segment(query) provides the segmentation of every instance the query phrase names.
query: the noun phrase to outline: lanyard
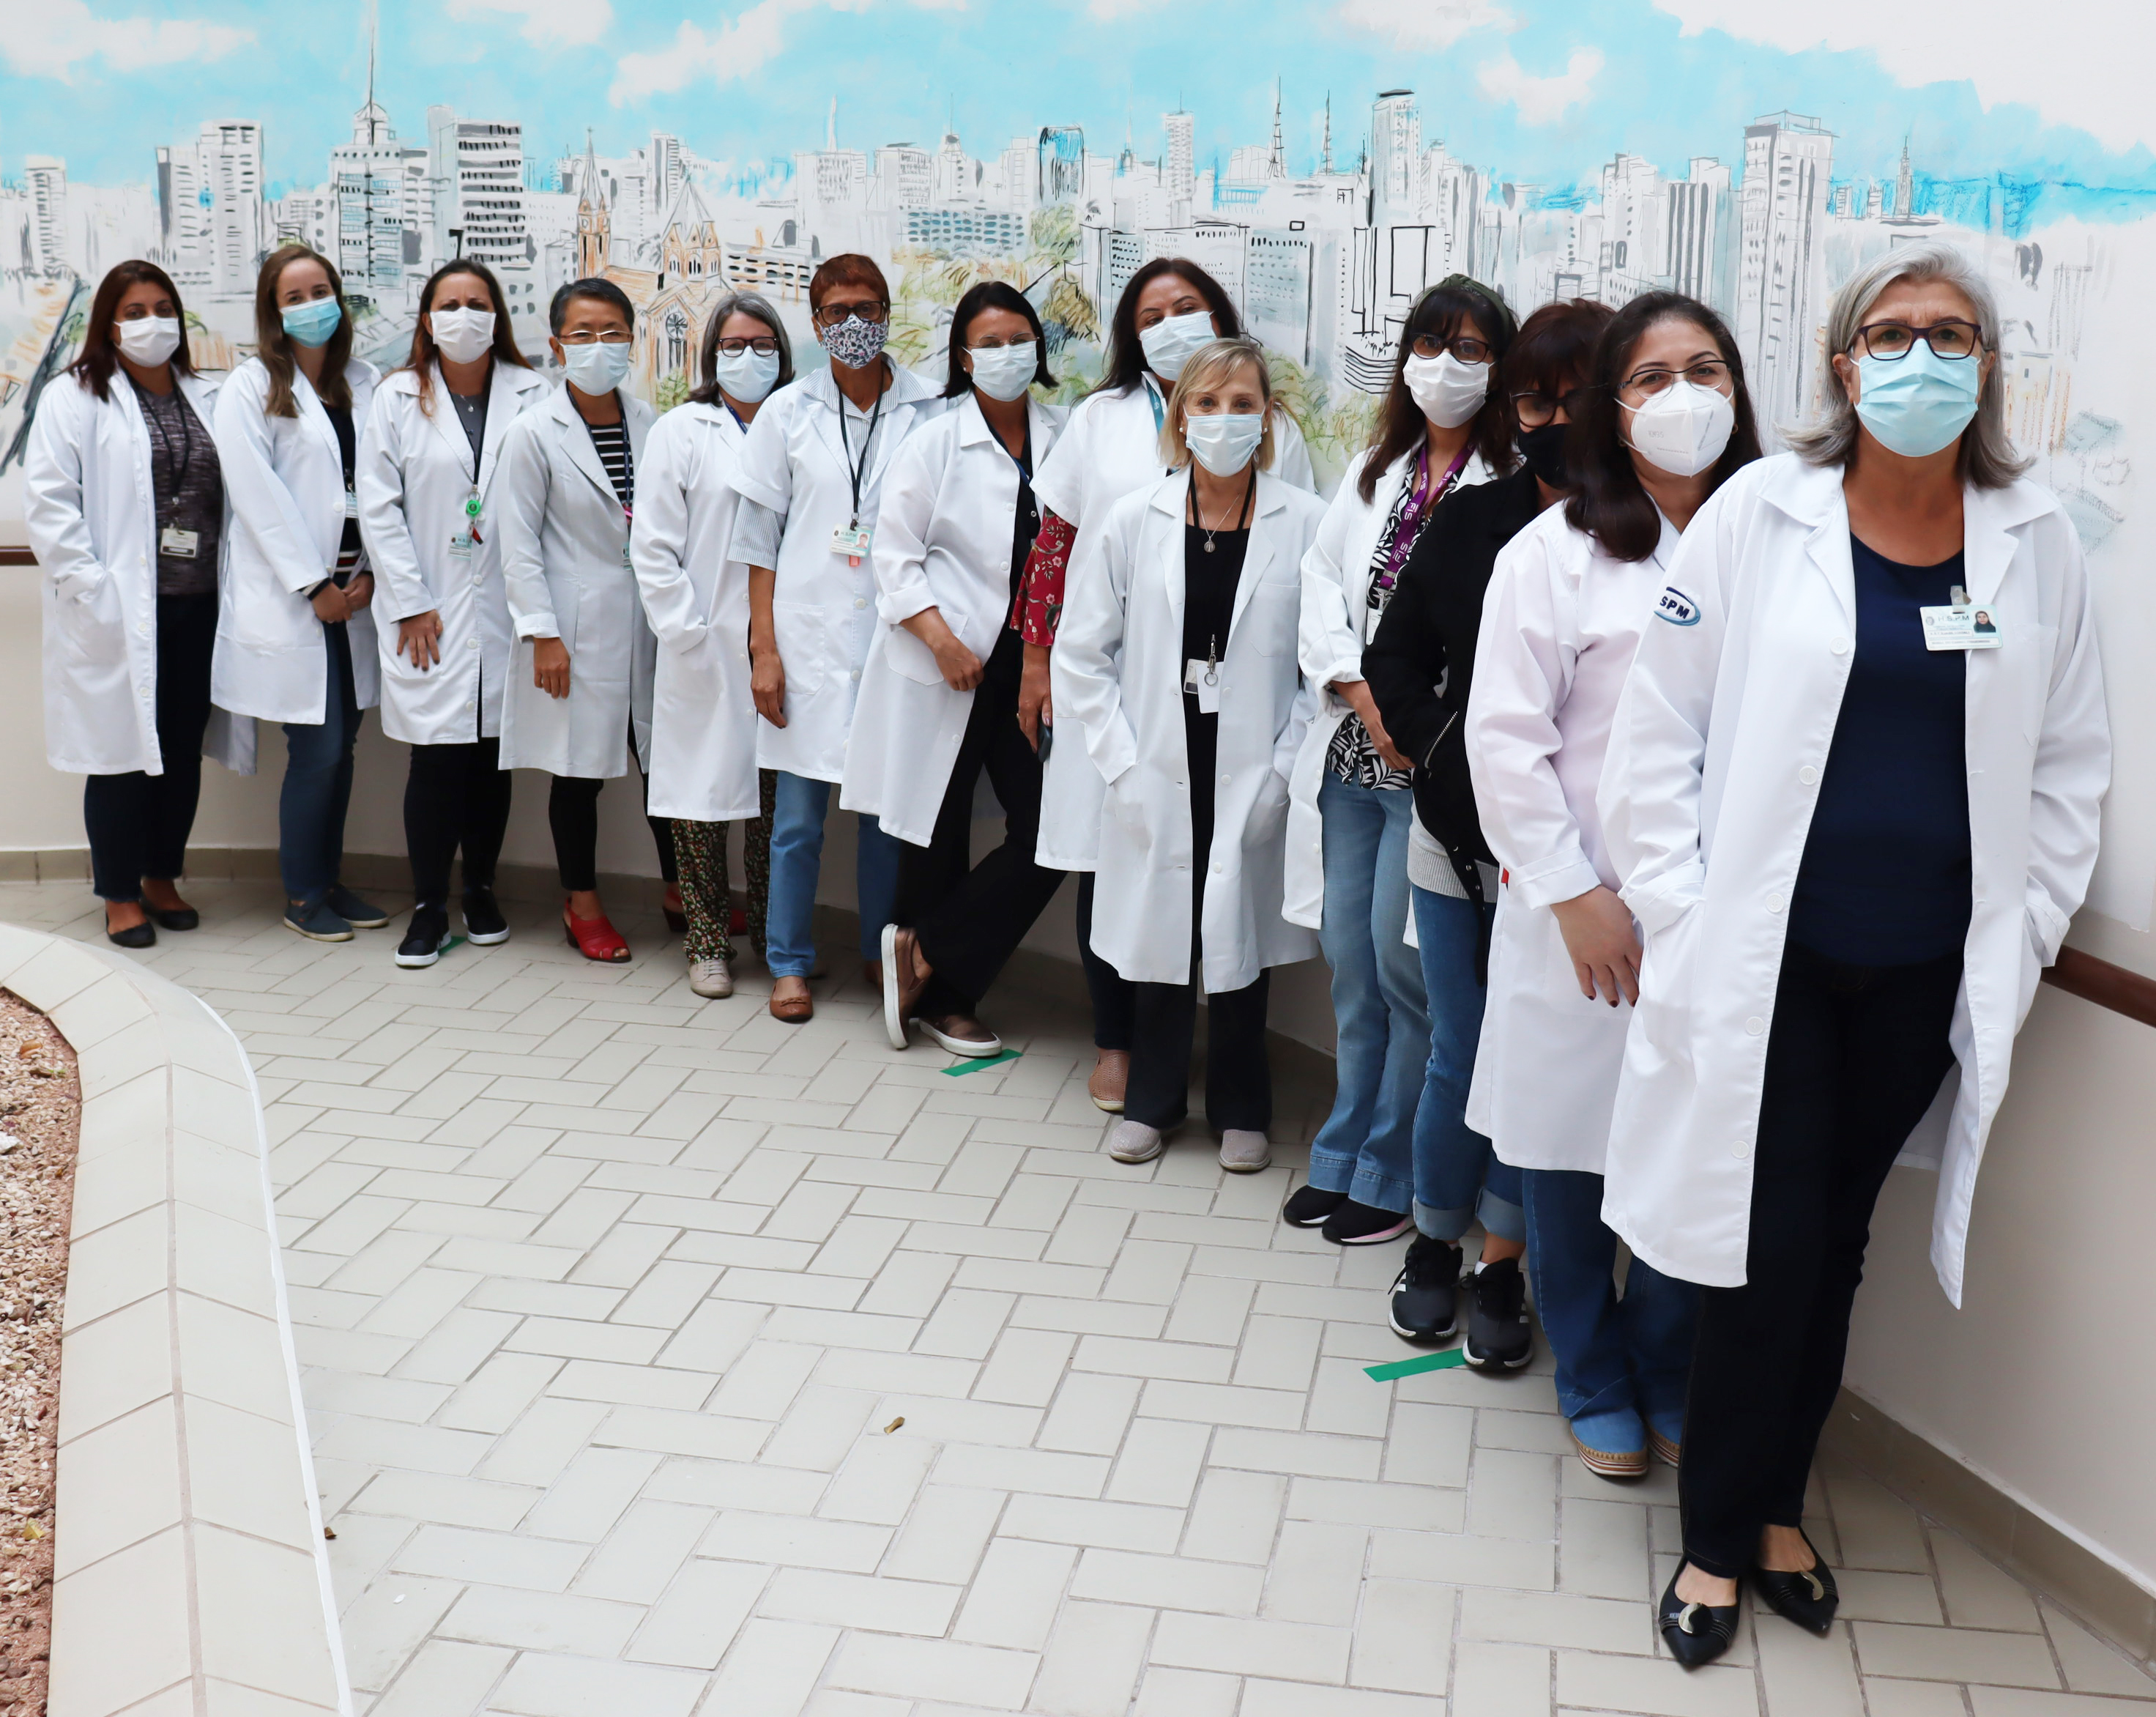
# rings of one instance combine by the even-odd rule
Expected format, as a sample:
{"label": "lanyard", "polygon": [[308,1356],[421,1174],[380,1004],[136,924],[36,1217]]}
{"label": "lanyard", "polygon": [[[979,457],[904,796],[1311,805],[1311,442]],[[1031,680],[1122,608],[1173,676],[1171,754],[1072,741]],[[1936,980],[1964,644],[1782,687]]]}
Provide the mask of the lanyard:
{"label": "lanyard", "polygon": [[838,413],[842,445],[850,481],[852,501],[851,527],[858,530],[861,482],[870,455],[885,393],[888,389],[888,384],[878,393],[874,409],[870,416],[862,453],[858,461],[854,459],[847,436],[845,409],[848,403],[842,391],[839,392]]}
{"label": "lanyard", "polygon": [[[1190,481],[1188,500],[1191,520],[1205,535],[1204,553],[1214,553],[1214,537],[1219,527],[1209,531],[1204,525],[1201,512],[1195,496],[1194,469]],[[1235,531],[1239,532],[1247,528],[1254,502],[1256,473],[1254,462]]]}
{"label": "lanyard", "polygon": [[157,451],[164,454],[175,500],[182,489],[191,465],[192,448],[192,414],[175,378],[172,394],[177,403],[182,440],[179,460],[175,467],[172,445],[159,417],[150,407],[141,387],[136,383],[139,406]]}

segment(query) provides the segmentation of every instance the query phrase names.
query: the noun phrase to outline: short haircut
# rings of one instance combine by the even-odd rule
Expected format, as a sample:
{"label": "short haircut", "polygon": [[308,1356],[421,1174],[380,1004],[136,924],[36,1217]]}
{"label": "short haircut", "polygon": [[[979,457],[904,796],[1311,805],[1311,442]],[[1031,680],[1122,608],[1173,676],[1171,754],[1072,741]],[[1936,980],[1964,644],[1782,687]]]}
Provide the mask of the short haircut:
{"label": "short haircut", "polygon": [[580,299],[605,304],[619,311],[632,335],[636,326],[635,309],[619,285],[602,277],[592,276],[569,282],[557,289],[551,299],[549,312],[550,331],[558,337],[567,320],[569,305]]}
{"label": "short haircut", "polygon": [[146,283],[161,289],[170,299],[181,325],[182,338],[169,362],[177,373],[194,374],[186,332],[187,316],[179,292],[165,270],[146,260],[123,260],[107,272],[98,287],[85,329],[82,352],[67,368],[80,384],[101,401],[110,398],[110,381],[118,368],[119,348],[111,332],[121,301],[134,285]]}
{"label": "short haircut", "polygon": [[724,296],[709,311],[700,347],[700,382],[688,397],[696,403],[713,406],[720,403],[720,388],[715,365],[725,323],[736,313],[746,314],[763,323],[778,342],[780,367],[773,390],[788,385],[794,378],[790,339],[777,310],[762,295],[737,291]]}
{"label": "short haircut", "polygon": [[1138,385],[1147,368],[1137,323],[1138,298],[1152,280],[1171,275],[1190,286],[1207,305],[1222,338],[1235,338],[1243,332],[1233,301],[1217,280],[1199,265],[1184,257],[1157,258],[1138,267],[1127,283],[1111,316],[1101,376],[1091,392],[1126,393]]}
{"label": "short haircut", "polygon": [[953,311],[947,334],[945,398],[959,398],[972,391],[972,378],[958,361],[973,319],[987,310],[1003,310],[1021,316],[1029,324],[1037,348],[1036,370],[1031,385],[1052,388],[1056,384],[1047,362],[1047,342],[1043,324],[1035,307],[1019,289],[1004,281],[988,280],[977,283],[963,295]]}
{"label": "short haircut", "polygon": [[1617,312],[1606,304],[1583,298],[1549,302],[1535,310],[1522,324],[1502,363],[1498,381],[1508,404],[1514,395],[1528,393],[1558,395],[1584,383],[1590,371],[1594,348],[1601,333]]}
{"label": "short haircut", "polygon": [[1263,348],[1255,339],[1240,336],[1216,340],[1199,350],[1184,364],[1168,401],[1161,431],[1160,449],[1163,460],[1172,470],[1186,466],[1192,458],[1180,419],[1190,396],[1223,385],[1238,369],[1247,366],[1255,371],[1263,401],[1264,429],[1254,460],[1258,470],[1270,470],[1276,450],[1275,415],[1276,412],[1269,368]]}
{"label": "short haircut", "polygon": [[881,269],[870,257],[857,253],[844,253],[827,259],[816,269],[808,285],[808,304],[813,313],[833,289],[841,285],[866,286],[872,289],[886,306],[891,302],[890,287]]}

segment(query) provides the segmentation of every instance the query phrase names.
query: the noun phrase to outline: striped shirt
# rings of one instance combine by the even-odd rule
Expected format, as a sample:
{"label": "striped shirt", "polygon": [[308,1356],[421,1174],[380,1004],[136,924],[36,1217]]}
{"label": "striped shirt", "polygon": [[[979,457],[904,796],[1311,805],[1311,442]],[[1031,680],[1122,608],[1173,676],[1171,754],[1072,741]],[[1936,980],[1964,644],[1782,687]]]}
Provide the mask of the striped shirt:
{"label": "striped shirt", "polygon": [[632,509],[634,477],[625,423],[619,422],[609,426],[587,423],[588,430],[612,486],[625,512]]}

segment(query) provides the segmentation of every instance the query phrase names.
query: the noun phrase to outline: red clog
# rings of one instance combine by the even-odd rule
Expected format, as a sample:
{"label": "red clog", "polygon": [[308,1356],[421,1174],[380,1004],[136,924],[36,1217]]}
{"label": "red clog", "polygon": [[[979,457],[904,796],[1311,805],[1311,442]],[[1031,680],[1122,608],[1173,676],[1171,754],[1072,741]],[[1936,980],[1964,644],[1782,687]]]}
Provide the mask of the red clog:
{"label": "red clog", "polygon": [[624,939],[603,914],[592,920],[574,918],[565,902],[562,921],[567,941],[590,960],[601,963],[622,963],[631,959],[631,951]]}

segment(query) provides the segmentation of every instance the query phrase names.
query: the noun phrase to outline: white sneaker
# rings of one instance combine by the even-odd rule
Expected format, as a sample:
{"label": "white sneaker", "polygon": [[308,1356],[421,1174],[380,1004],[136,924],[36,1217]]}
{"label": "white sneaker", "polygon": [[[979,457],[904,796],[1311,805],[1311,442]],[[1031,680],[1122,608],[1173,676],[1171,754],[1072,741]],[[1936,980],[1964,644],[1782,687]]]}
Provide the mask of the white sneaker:
{"label": "white sneaker", "polygon": [[1245,1129],[1227,1129],[1223,1132],[1219,1155],[1220,1165],[1232,1173],[1255,1173],[1268,1168],[1270,1162],[1269,1142],[1264,1132]]}
{"label": "white sneaker", "polygon": [[723,959],[714,957],[690,963],[688,981],[693,993],[706,999],[724,999],[733,995],[734,985],[728,963]]}
{"label": "white sneaker", "polygon": [[1109,1139],[1109,1154],[1115,1161],[1128,1164],[1144,1163],[1159,1155],[1164,1146],[1165,1134],[1160,1130],[1127,1118],[1117,1122]]}

